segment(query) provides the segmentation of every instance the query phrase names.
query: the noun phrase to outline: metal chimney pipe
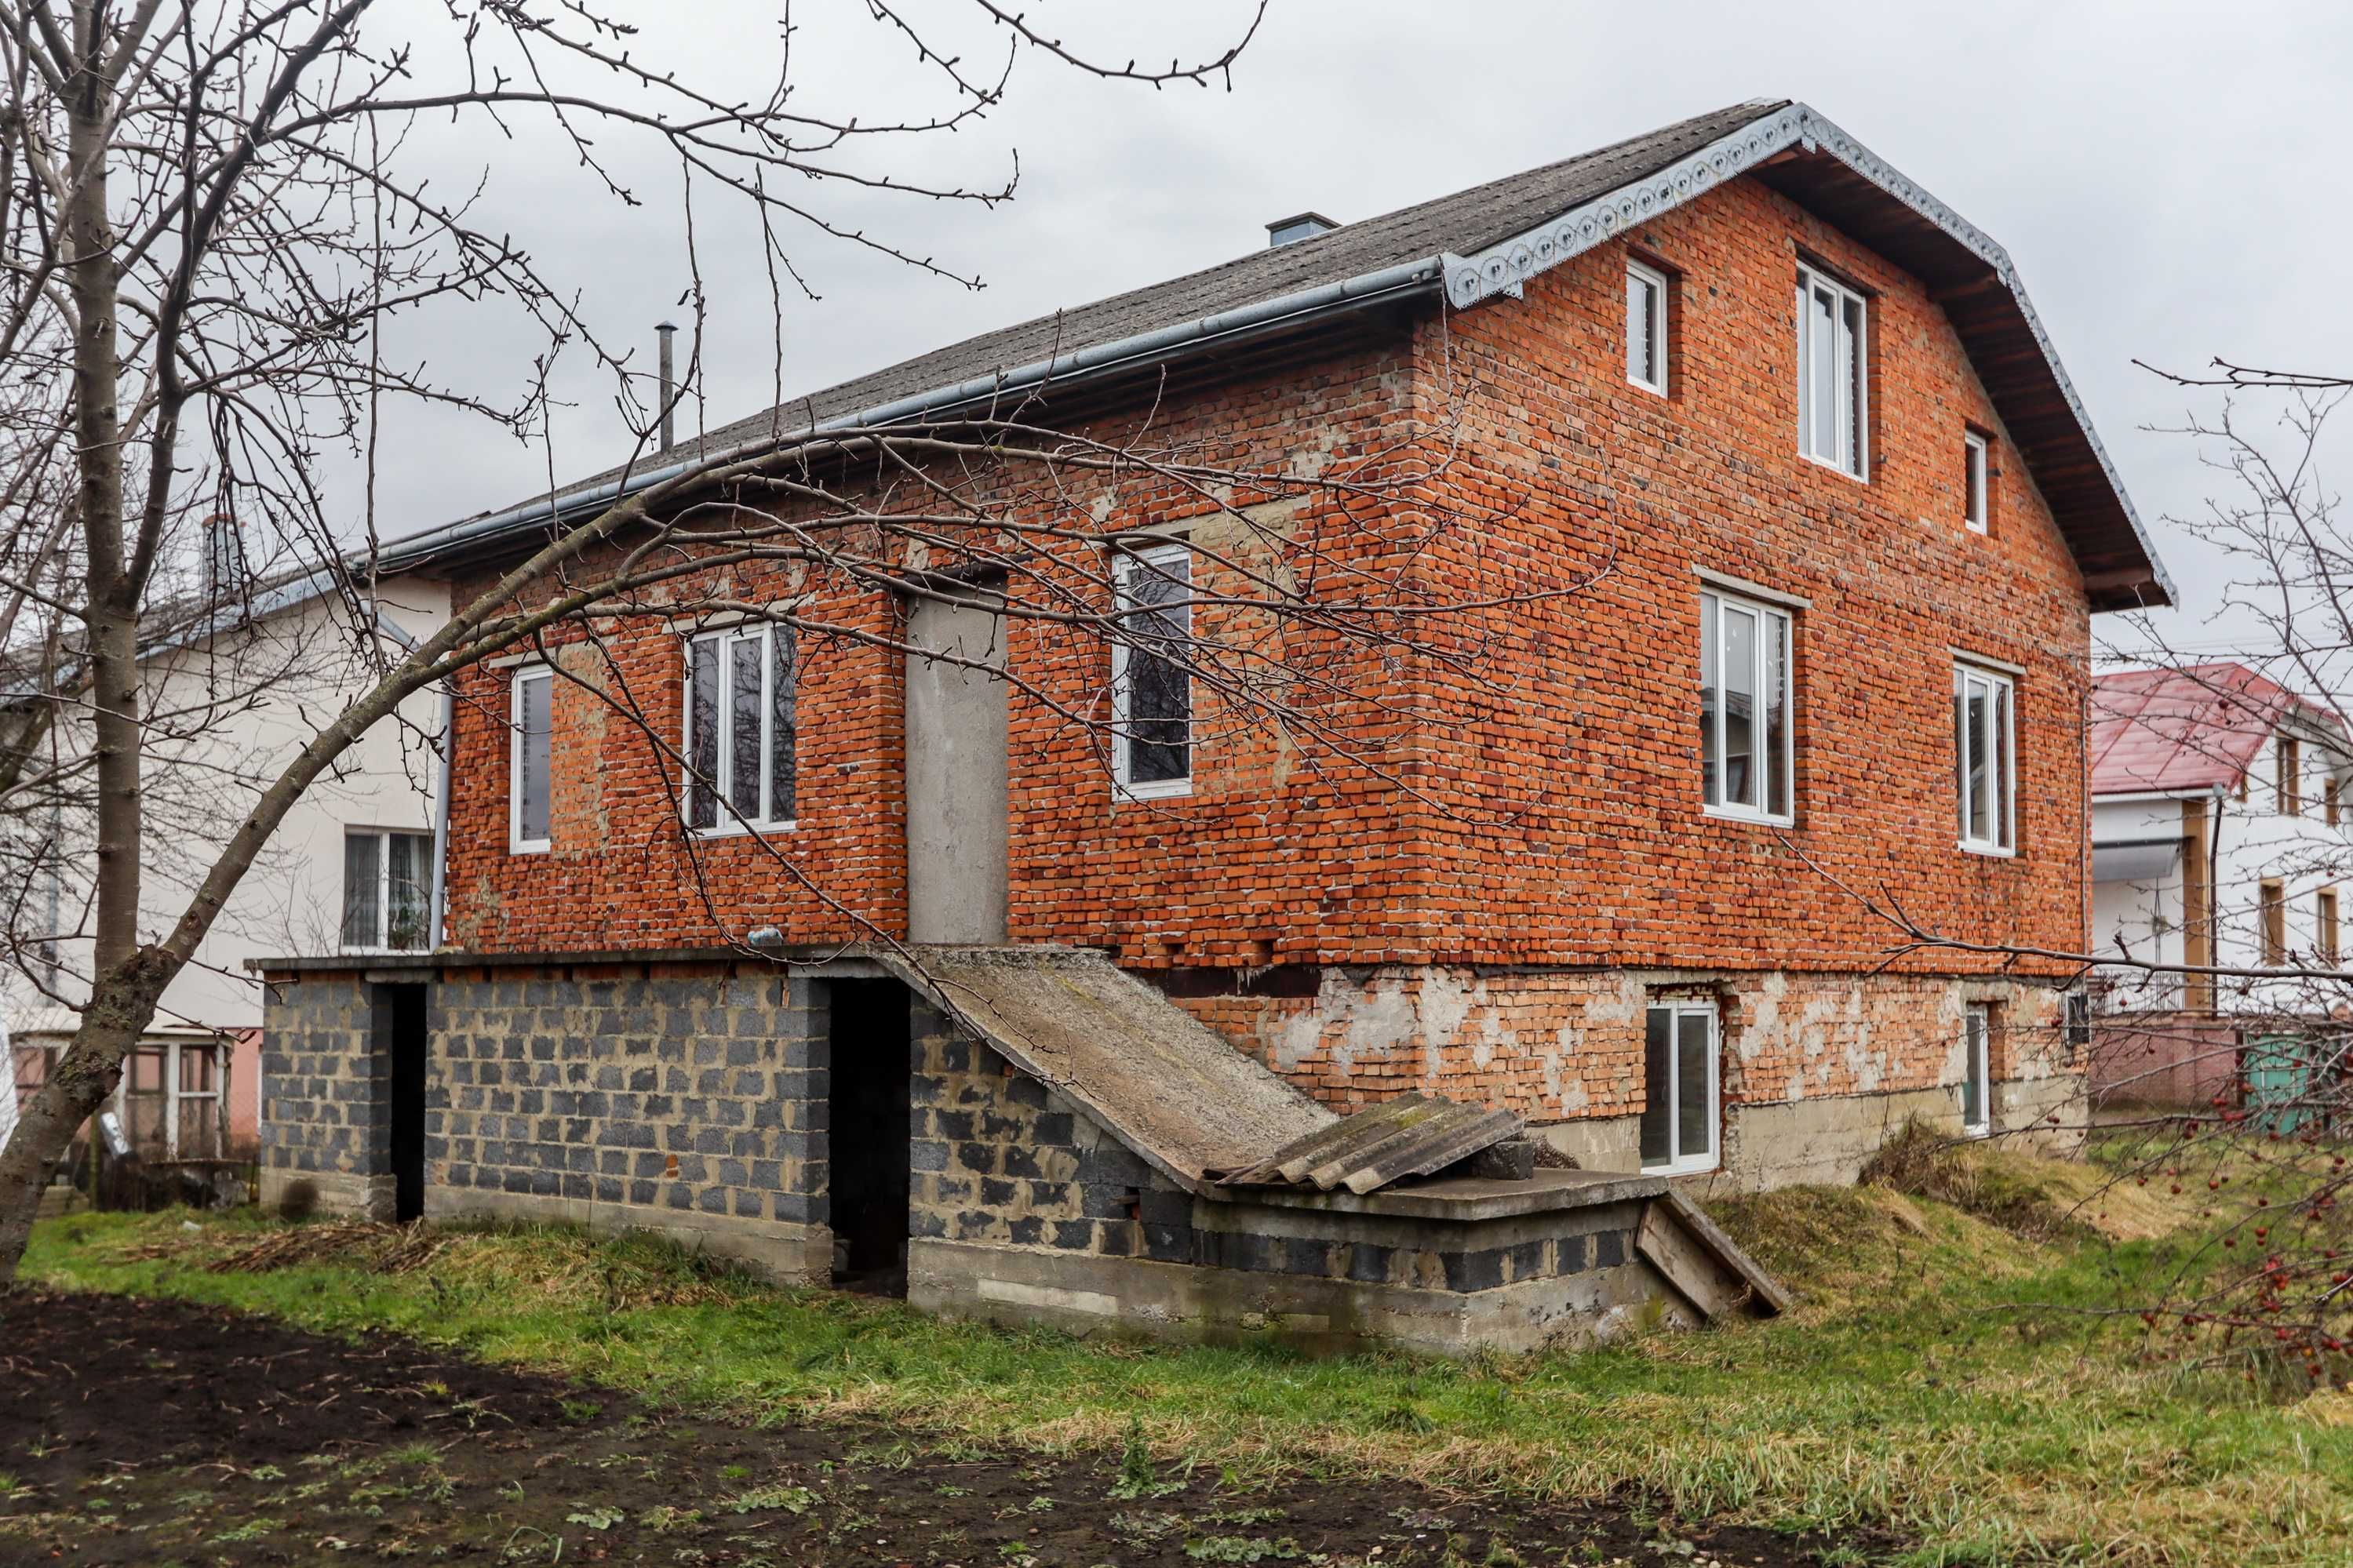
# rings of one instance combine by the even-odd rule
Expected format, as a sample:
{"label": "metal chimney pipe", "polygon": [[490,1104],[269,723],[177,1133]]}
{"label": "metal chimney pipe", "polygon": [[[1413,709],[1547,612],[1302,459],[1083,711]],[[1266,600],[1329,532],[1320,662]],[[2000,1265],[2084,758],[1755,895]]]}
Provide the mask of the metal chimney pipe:
{"label": "metal chimney pipe", "polygon": [[659,450],[668,453],[674,445],[674,418],[675,384],[673,356],[673,342],[676,325],[665,321],[658,324],[659,343]]}

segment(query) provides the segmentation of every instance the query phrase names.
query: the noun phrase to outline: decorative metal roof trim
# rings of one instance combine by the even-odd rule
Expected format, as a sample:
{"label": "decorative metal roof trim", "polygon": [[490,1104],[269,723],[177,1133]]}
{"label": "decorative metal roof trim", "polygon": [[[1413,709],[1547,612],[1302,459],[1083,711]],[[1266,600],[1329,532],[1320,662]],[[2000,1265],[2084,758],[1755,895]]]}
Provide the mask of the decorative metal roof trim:
{"label": "decorative metal roof trim", "polygon": [[2176,598],[2174,584],[2007,254],[1997,242],[1809,105],[1799,102],[1766,114],[1683,159],[1468,257],[1449,251],[1443,257],[1446,298],[1457,309],[1465,309],[1500,294],[1519,295],[1527,279],[1668,211],[1794,147],[1827,153],[1930,222],[1989,265],[2010,292],[2166,595]]}

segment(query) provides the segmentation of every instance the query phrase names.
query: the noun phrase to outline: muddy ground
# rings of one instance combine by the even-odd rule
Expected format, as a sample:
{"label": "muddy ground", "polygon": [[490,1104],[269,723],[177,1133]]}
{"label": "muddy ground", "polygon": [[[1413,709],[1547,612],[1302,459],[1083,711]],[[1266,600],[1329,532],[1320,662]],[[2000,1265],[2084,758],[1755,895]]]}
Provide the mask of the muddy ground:
{"label": "muddy ground", "polygon": [[753,1427],[640,1405],[627,1396],[465,1361],[403,1338],[330,1341],[260,1319],[182,1304],[100,1296],[25,1296],[0,1299],[0,1563],[262,1565],[364,1561],[708,1564],[952,1564],[958,1568],[1095,1568],[1096,1564],[1342,1563],[1384,1568],[1530,1568],[1556,1564],[1789,1565],[1863,1561],[1855,1548],[1742,1528],[1700,1532],[1660,1526],[1635,1506],[1563,1508],[1311,1478],[1238,1490],[1211,1470],[1152,1469],[1114,1452],[1072,1460],[965,1451],[939,1435],[828,1427]]}

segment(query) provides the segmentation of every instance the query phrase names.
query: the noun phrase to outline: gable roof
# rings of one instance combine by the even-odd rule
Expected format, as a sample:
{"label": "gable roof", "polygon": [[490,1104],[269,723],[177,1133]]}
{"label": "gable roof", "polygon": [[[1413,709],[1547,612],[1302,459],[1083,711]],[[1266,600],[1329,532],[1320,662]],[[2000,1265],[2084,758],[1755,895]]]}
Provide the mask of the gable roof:
{"label": "gable roof", "polygon": [[967,410],[1013,394],[1137,371],[1393,301],[1418,300],[1468,310],[1728,180],[1752,174],[1849,230],[1927,281],[1953,320],[1983,382],[2076,555],[2095,610],[2170,603],[2170,582],[2001,247],[1805,104],[1773,99],[1720,109],[1571,158],[1153,285],[966,340],[788,402],[706,434],[692,458],[619,469],[384,546],[383,570],[408,571],[480,546],[523,542],[550,524],[591,516],[619,494],[659,481],[712,456],[752,452],[782,439]]}
{"label": "gable roof", "polygon": [[2095,796],[2235,789],[2284,720],[2294,718],[2342,737],[2347,729],[2338,716],[2240,663],[2218,662],[2172,669],[2124,671],[2100,675],[2093,685],[2090,739],[2092,792]]}

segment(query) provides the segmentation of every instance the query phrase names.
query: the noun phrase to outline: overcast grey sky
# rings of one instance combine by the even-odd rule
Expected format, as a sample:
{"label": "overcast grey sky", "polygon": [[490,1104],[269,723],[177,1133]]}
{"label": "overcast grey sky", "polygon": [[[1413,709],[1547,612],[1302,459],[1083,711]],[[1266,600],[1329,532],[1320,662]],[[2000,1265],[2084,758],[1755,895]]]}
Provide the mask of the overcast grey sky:
{"label": "overcast grey sky", "polygon": [[[1020,156],[1018,198],[997,207],[811,190],[818,211],[983,280],[975,291],[807,232],[785,234],[792,260],[823,299],[786,300],[784,388],[808,391],[976,332],[1223,260],[1264,244],[1264,221],[1305,207],[1356,219],[1556,159],[1728,102],[1782,95],[1809,100],[2006,246],[2193,608],[2211,564],[2159,520],[2200,508],[2211,483],[2186,441],[2143,428],[2177,422],[2191,396],[2132,366],[2134,357],[2193,368],[2213,355],[2353,372],[2353,329],[2341,282],[2353,234],[2339,164],[2353,72],[2353,5],[1980,0],[1965,6],[1823,3],[1797,7],[1611,0],[1276,0],[1227,91],[1101,84],[1030,55],[1017,65],[1008,104],[981,126],[906,145],[888,165],[912,180],[997,182]],[[424,129],[418,148],[456,177],[494,157],[483,210],[523,237],[606,332],[648,344],[690,279],[670,164],[639,159],[649,205],[631,211],[602,198],[559,146],[531,135],[494,147]],[[552,456],[446,414],[391,414],[377,515],[390,535],[512,501],[546,483],[604,467],[622,433],[608,382],[575,354],[564,362]],[[705,382],[712,426],[765,407],[777,369],[760,247],[714,193],[702,192],[695,214],[710,317]],[[810,98],[873,120],[941,105],[902,42],[865,20],[863,0],[798,0],[792,78]],[[637,51],[751,91],[776,68],[776,0],[648,5]],[[1249,14],[1247,0],[1191,0],[1183,8],[1032,0],[1030,14],[1110,56],[1214,50]],[[424,315],[395,326],[390,346],[448,381],[512,396],[539,344],[504,315]],[[949,0],[914,0],[909,15],[941,16],[974,68],[1003,52]]]}

